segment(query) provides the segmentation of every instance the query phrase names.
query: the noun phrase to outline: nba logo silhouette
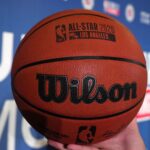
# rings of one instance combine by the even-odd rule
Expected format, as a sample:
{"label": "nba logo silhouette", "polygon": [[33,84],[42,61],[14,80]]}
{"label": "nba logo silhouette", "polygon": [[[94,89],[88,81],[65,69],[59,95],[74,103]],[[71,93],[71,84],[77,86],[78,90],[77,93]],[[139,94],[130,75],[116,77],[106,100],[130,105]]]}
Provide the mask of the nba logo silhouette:
{"label": "nba logo silhouette", "polygon": [[55,27],[56,35],[56,42],[62,42],[66,40],[66,27],[63,23],[62,25],[58,25]]}
{"label": "nba logo silhouette", "polygon": [[78,144],[88,144],[92,143],[92,142],[94,139],[96,131],[96,126],[80,126],[78,132],[76,142]]}

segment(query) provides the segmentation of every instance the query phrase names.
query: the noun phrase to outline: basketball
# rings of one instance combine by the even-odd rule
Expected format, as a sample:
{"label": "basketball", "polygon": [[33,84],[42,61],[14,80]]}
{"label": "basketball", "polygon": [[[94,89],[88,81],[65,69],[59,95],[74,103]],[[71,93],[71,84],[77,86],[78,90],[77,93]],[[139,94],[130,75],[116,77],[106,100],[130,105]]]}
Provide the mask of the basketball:
{"label": "basketball", "polygon": [[47,17],[34,26],[26,35],[19,45],[15,55],[12,67],[12,89],[15,100],[20,111],[24,117],[31,125],[34,128],[47,138],[66,144],[72,143],[83,144],[89,144],[99,142],[110,138],[118,133],[126,127],[134,118],[142,105],[147,85],[147,76],[146,65],[142,49],[133,35],[126,27],[116,20],[109,16],[95,11],[85,10],[66,10]]}

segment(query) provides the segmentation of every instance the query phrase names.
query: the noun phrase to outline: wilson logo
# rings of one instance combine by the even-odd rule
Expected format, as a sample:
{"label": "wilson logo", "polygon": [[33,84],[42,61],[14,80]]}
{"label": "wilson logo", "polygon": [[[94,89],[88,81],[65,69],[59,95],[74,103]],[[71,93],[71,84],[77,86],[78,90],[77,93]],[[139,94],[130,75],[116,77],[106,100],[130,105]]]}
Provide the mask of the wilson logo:
{"label": "wilson logo", "polygon": [[88,104],[95,102],[101,104],[107,101],[108,100],[112,102],[117,102],[121,100],[125,100],[125,101],[136,98],[137,96],[137,84],[136,82],[128,83],[123,84],[125,85],[118,84],[120,83],[115,83],[112,85],[107,89],[106,88],[103,84],[99,83],[97,85],[96,80],[93,76],[88,75],[83,78],[82,81],[75,78],[70,81],[69,82],[67,76],[59,75],[39,74],[37,74],[36,78],[38,81],[38,94],[42,101],[49,102],[53,101],[57,103],[61,103],[64,102],[70,95],[70,101],[75,104],[79,104],[81,102]]}

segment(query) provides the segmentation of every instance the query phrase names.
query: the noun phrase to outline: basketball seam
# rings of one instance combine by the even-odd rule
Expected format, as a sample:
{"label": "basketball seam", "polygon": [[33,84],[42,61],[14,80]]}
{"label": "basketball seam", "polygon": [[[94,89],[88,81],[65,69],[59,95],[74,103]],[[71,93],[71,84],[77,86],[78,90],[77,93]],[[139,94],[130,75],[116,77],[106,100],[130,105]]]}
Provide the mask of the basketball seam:
{"label": "basketball seam", "polygon": [[108,60],[121,61],[134,64],[137,65],[138,65],[146,69],[146,65],[138,61],[126,58],[117,57],[105,56],[75,56],[71,57],[67,57],[55,58],[43,60],[35,62],[28,64],[27,64],[23,66],[18,69],[17,70],[14,74],[14,79],[17,74],[18,73],[22,70],[26,68],[35,66],[41,64],[49,63],[53,63],[62,61],[66,61],[79,60]]}
{"label": "basketball seam", "polygon": [[18,50],[19,50],[24,42],[34,33],[41,28],[49,23],[53,22],[53,21],[67,17],[74,16],[79,16],[83,15],[87,16],[85,15],[95,16],[100,18],[107,19],[113,21],[111,18],[107,18],[107,17],[96,14],[82,13],[78,14],[70,14],[62,16],[49,20],[38,27],[36,28],[36,26],[32,28],[35,28],[29,35],[26,35],[28,36],[23,39],[21,44],[19,45]]}
{"label": "basketball seam", "polygon": [[104,116],[94,117],[87,117],[89,118],[85,117],[87,118],[83,117],[75,117],[63,115],[50,112],[47,111],[37,107],[29,102],[27,99],[20,95],[14,87],[13,85],[13,89],[12,89],[15,94],[28,105],[37,110],[48,115],[49,113],[52,117],[53,116],[61,118],[76,120],[92,120],[105,119],[110,118],[121,115],[131,110],[137,106],[137,105],[141,103],[144,97],[144,96],[134,105],[123,111],[115,113],[115,114],[108,115]]}

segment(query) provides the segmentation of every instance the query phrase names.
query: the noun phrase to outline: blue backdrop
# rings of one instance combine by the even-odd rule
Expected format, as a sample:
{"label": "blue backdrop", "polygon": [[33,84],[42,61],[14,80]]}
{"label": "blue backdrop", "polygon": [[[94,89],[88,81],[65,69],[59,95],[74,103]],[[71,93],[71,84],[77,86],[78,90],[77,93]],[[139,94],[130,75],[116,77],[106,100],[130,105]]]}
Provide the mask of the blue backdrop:
{"label": "blue backdrop", "polygon": [[[17,108],[12,96],[10,84],[10,73],[12,61],[16,48],[26,32],[34,25],[42,19],[49,15],[62,10],[75,8],[90,9],[96,10],[110,15],[119,20],[129,28],[134,34],[141,45],[147,62],[147,69],[149,74],[150,68],[149,64],[150,52],[149,54],[150,48],[150,1],[146,0],[135,0],[137,1],[129,0],[54,0],[0,0],[0,150],[28,150],[32,149],[47,150],[47,144],[46,139],[34,130],[30,126],[22,117]],[[142,137],[143,138],[147,148],[147,150],[150,150],[150,87],[149,89],[150,82],[149,78],[150,76],[148,73],[148,83],[147,90],[145,98],[144,103],[137,116],[138,123]]]}

